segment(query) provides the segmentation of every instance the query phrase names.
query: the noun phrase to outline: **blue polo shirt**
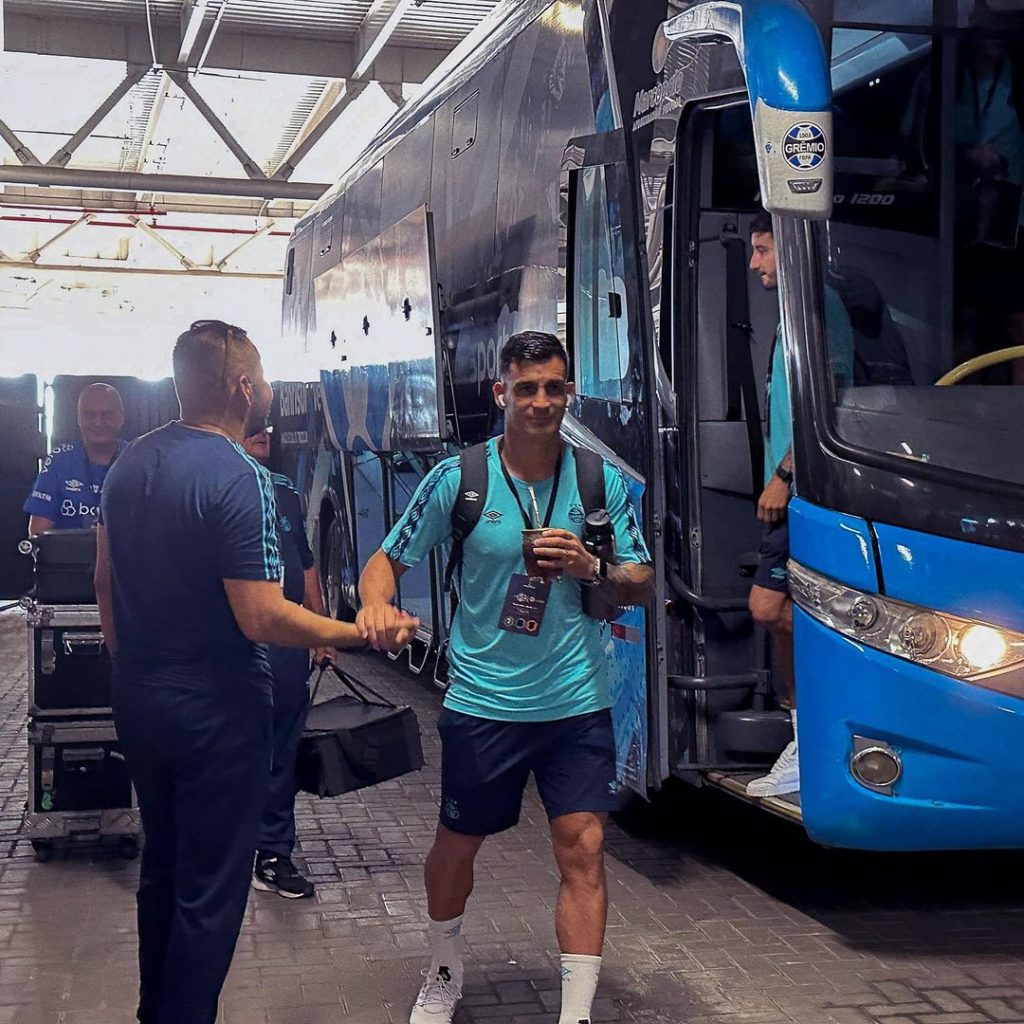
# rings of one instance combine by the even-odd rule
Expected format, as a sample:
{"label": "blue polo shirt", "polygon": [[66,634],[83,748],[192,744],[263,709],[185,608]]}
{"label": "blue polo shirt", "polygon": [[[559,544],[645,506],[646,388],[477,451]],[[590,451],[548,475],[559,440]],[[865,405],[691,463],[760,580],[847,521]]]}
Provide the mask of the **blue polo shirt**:
{"label": "blue polo shirt", "polygon": [[314,565],[314,558],[306,536],[300,498],[296,487],[288,477],[282,474],[270,473],[274,488],[276,512],[276,530],[281,561],[282,585],[286,599],[297,604],[302,604],[305,592],[305,571]]}
{"label": "blue polo shirt", "polygon": [[110,554],[118,668],[144,668],[147,679],[169,682],[179,687],[220,687],[270,703],[272,690],[265,648],[246,639],[235,621],[223,585],[223,579],[279,581],[281,573],[273,484],[268,472],[227,437],[173,422],[134,441],[114,464],[103,489],[101,522],[107,531]]}
{"label": "blue polo shirt", "polygon": [[[552,721],[611,707],[609,666],[601,644],[599,623],[582,611],[581,584],[567,575],[553,582],[542,626],[536,638],[515,634],[497,628],[511,575],[525,573],[521,539],[524,520],[502,473],[495,438],[488,442],[488,489],[480,521],[465,541],[459,604],[451,632],[449,654],[451,683],[443,700],[446,708],[472,716],[503,721]],[[433,549],[451,540],[451,514],[461,478],[458,458],[444,459],[425,477],[404,514],[381,546],[389,557],[409,567],[417,566]],[[650,559],[625,482],[619,469],[606,461],[604,468],[607,507],[614,526],[618,562],[647,563]],[[566,446],[551,526],[581,535],[584,517],[572,449]],[[546,511],[555,477],[533,484],[539,508]],[[525,509],[531,507],[527,485],[513,480]]]}
{"label": "blue polo shirt", "polygon": [[[66,444],[57,447],[45,460],[41,471],[23,508],[28,515],[44,517],[54,522],[55,528],[66,529],[93,526],[99,514],[100,493],[110,466],[90,462],[83,444]],[[118,445],[118,455],[128,446],[122,440]]]}
{"label": "blue polo shirt", "polygon": [[[764,459],[764,473],[766,486],[793,445],[793,420],[786,355],[786,342],[780,321],[773,342],[767,386],[766,406],[767,411]],[[832,373],[842,386],[849,386],[853,383],[854,349],[854,337],[849,315],[838,294],[832,287],[826,286],[824,290],[824,310],[829,362]]]}

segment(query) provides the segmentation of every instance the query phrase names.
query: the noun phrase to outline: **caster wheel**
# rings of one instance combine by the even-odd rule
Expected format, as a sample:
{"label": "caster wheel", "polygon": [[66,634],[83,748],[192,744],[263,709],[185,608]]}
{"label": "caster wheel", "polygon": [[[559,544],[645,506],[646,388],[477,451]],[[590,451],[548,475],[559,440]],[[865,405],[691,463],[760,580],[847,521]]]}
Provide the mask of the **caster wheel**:
{"label": "caster wheel", "polygon": [[38,862],[45,863],[52,860],[55,852],[53,843],[45,840],[32,840],[31,844]]}
{"label": "caster wheel", "polygon": [[139,854],[139,844],[137,839],[133,837],[126,837],[121,840],[119,846],[119,853],[122,858],[126,860],[133,860],[137,858]]}

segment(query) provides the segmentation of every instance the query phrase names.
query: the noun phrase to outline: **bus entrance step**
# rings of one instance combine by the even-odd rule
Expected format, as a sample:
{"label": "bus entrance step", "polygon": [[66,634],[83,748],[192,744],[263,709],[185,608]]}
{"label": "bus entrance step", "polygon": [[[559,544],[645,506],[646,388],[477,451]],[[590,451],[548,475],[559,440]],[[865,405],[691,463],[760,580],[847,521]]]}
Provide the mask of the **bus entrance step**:
{"label": "bus entrance step", "polygon": [[754,772],[732,772],[714,771],[707,774],[708,781],[730,795],[759,806],[789,820],[802,822],[802,816],[799,793],[787,794],[783,796],[759,798],[748,795],[746,791],[747,783],[762,776]]}

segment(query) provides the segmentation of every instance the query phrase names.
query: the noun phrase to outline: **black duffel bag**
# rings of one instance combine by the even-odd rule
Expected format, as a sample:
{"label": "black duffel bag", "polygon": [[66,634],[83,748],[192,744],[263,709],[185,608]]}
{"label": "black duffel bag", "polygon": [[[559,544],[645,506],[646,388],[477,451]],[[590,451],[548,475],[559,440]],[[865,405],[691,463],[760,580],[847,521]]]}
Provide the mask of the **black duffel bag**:
{"label": "black duffel bag", "polygon": [[45,604],[96,604],[94,577],[96,557],[96,530],[92,527],[48,530],[23,543],[22,550],[32,555],[35,563],[34,586],[31,595],[37,602]]}
{"label": "black duffel bag", "polygon": [[[395,705],[362,683],[357,684],[349,675],[331,664],[330,668],[349,692],[310,707],[298,752],[297,777],[299,788],[322,798],[358,790],[420,769],[424,763],[418,723],[412,707]],[[313,702],[326,668],[322,667],[315,683],[312,698]]]}

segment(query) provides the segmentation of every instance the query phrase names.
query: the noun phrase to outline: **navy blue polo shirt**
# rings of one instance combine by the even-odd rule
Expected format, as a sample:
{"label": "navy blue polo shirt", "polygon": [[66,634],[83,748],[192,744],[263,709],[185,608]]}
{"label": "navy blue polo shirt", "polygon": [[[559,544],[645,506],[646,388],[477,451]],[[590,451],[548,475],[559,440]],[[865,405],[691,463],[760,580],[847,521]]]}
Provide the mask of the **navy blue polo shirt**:
{"label": "navy blue polo shirt", "polygon": [[[42,516],[54,522],[55,528],[62,529],[90,527],[98,520],[101,489],[109,469],[109,464],[97,464],[90,461],[83,444],[66,444],[56,447],[43,463],[43,467],[23,508],[29,516]],[[122,453],[127,442],[119,441],[117,453]]]}
{"label": "navy blue polo shirt", "polygon": [[276,528],[281,561],[283,591],[287,600],[302,605],[305,591],[304,571],[314,566],[314,558],[306,537],[300,499],[296,487],[288,477],[282,474],[270,473],[274,488],[276,511]]}
{"label": "navy blue polo shirt", "polygon": [[268,472],[226,436],[185,426],[177,420],[134,441],[113,465],[103,488],[101,521],[107,532],[110,554],[118,668],[145,667],[147,679],[164,679],[179,686],[232,688],[270,703],[272,690],[265,648],[246,639],[235,621],[223,585],[223,579],[279,581],[281,574],[273,483]]}

